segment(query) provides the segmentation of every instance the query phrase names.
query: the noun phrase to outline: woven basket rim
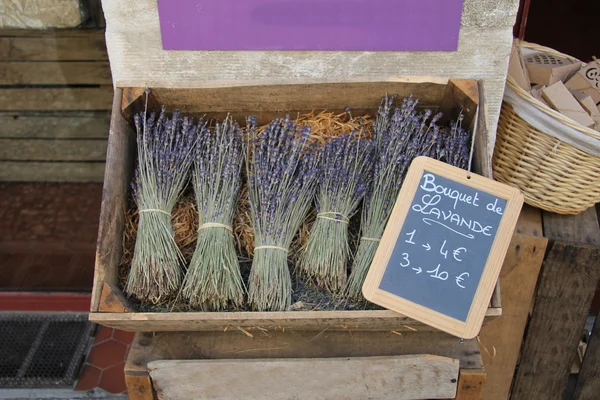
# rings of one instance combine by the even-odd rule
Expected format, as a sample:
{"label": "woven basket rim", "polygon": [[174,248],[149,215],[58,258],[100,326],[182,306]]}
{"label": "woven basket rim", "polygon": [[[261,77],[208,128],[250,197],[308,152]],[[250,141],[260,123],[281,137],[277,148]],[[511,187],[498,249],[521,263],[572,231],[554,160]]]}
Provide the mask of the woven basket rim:
{"label": "woven basket rim", "polygon": [[[530,104],[541,111],[556,119],[563,124],[595,139],[600,140],[600,132],[594,130],[594,129],[586,127],[567,117],[536,99],[527,91],[520,87],[510,75],[507,75],[507,84],[522,98]],[[517,46],[546,53],[555,56],[567,58],[573,61],[582,62],[576,58],[547,47],[524,41],[516,41]]]}

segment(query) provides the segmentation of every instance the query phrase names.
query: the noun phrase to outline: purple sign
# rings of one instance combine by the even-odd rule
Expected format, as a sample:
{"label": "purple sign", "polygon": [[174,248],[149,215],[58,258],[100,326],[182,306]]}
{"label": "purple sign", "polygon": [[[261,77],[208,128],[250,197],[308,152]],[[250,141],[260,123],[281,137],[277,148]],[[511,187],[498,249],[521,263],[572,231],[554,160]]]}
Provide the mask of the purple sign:
{"label": "purple sign", "polygon": [[164,50],[345,50],[368,51],[453,51],[457,49],[463,0],[158,0],[158,5],[163,46]]}

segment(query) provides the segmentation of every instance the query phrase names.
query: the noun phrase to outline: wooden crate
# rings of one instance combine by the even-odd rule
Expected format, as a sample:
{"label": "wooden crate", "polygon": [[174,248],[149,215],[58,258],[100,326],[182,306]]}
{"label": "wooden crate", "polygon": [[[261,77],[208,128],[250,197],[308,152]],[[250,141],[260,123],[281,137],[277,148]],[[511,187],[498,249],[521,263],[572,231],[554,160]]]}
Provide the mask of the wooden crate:
{"label": "wooden crate", "polygon": [[[254,312],[182,312],[160,313],[133,312],[118,286],[118,266],[122,253],[122,238],[124,227],[124,217],[134,165],[135,149],[135,137],[131,124],[131,116],[144,106],[144,88],[126,88],[116,90],[113,104],[95,270],[95,276],[90,319],[100,324],[116,328],[135,331],[224,330],[229,327],[274,329],[391,330],[430,330],[434,329],[393,311],[316,311]],[[164,104],[171,110],[178,109],[189,115],[203,115],[222,118],[229,112],[234,118],[242,120],[245,116],[257,113],[260,123],[267,123],[277,115],[324,109],[340,112],[349,107],[355,115],[375,112],[384,93],[406,96],[411,94],[420,99],[420,105],[441,110],[446,116],[455,117],[462,111],[465,117],[463,124],[476,130],[475,143],[474,171],[486,176],[491,176],[491,156],[488,144],[485,89],[482,81],[458,79],[396,77],[388,80],[360,80],[340,83],[270,85],[265,82],[255,86],[233,86],[187,89],[153,88],[149,104],[152,109]],[[501,315],[499,292],[497,287],[487,313],[487,319]]]}

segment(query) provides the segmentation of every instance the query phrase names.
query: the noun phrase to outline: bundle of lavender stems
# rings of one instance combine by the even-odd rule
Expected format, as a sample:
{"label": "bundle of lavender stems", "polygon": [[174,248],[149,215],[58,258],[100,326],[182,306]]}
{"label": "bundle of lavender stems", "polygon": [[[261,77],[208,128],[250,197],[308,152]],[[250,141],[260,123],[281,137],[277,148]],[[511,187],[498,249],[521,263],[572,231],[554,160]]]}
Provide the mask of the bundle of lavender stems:
{"label": "bundle of lavender stems", "polygon": [[238,308],[242,305],[245,290],[240,271],[240,267],[234,244],[232,222],[240,188],[240,173],[243,162],[242,143],[242,133],[239,125],[228,116],[222,123],[217,123],[214,129],[200,129],[192,179],[195,192],[199,221],[197,244],[183,283],[182,295],[192,307],[200,308],[207,311],[218,311],[229,307]]}
{"label": "bundle of lavender stems", "polygon": [[288,115],[285,119],[279,118],[271,122],[261,134],[257,134],[256,118],[252,117],[247,120],[248,136],[246,154],[246,163],[252,219],[255,235],[255,245],[249,283],[248,300],[252,308],[261,311],[269,310],[278,311],[289,309],[291,302],[291,278],[287,260],[290,246],[293,238],[306,216],[316,191],[320,154],[315,145],[308,145],[310,128],[297,126]]}
{"label": "bundle of lavender stems", "polygon": [[373,168],[373,143],[353,133],[346,134],[329,140],[322,150],[322,161],[319,169],[320,179],[316,199],[317,217],[300,260],[300,269],[303,274],[323,289],[336,293],[345,288],[347,280],[347,265],[350,254],[348,231],[350,219],[356,212],[371,181]]}
{"label": "bundle of lavender stems", "polygon": [[154,112],[147,119],[147,111],[134,116],[137,135],[137,166],[132,187],[139,214],[139,221],[132,265],[125,288],[126,293],[143,301],[158,303],[175,293],[180,287],[182,279],[184,259],[174,240],[171,213],[187,182],[189,170],[194,158],[194,148],[198,132],[203,124],[201,119],[198,125],[194,125],[191,119],[181,117],[178,111],[174,112],[171,118],[167,118],[164,106],[157,119]]}
{"label": "bundle of lavender stems", "polygon": [[469,161],[469,152],[470,134],[460,127],[460,121],[452,125],[451,130],[443,132],[437,123],[442,114],[433,115],[430,109],[420,112],[416,110],[418,100],[411,97],[404,98],[401,106],[392,110],[395,97],[385,96],[382,100],[374,126],[373,135],[377,153],[372,184],[365,197],[361,221],[361,240],[351,270],[346,291],[349,299],[362,300],[362,286],[399,193],[401,187],[411,162],[416,156],[426,156],[441,160],[453,165],[466,169]]}

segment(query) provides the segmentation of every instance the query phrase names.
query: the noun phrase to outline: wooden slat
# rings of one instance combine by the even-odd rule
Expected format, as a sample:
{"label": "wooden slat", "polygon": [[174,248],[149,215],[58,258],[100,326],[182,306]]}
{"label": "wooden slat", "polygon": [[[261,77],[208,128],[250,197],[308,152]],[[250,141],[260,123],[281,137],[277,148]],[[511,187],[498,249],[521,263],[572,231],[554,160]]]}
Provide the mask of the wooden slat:
{"label": "wooden slat", "polygon": [[228,360],[178,360],[152,361],[148,366],[154,387],[160,399],[173,400],[197,399],[199,394],[208,399],[286,399],[311,400],[317,397],[324,400],[351,399],[440,399],[453,397],[456,391],[459,367],[458,360],[432,355],[412,355],[404,356],[340,358],[278,359]]}
{"label": "wooden slat", "polygon": [[151,380],[148,374],[139,374],[125,373],[125,380],[127,388],[127,396],[129,400],[152,400],[156,398],[153,393],[152,384]]}
{"label": "wooden slat", "polygon": [[106,157],[107,139],[77,140],[79,139],[0,139],[0,160],[5,161],[105,161]]}
{"label": "wooden slat", "polygon": [[541,236],[542,230],[541,212],[528,206],[523,208],[517,227],[517,232],[537,232],[537,236],[531,235],[517,234],[513,236],[500,276],[500,282],[502,302],[502,316],[490,322],[483,327],[480,334],[482,356],[486,370],[487,378],[484,390],[486,400],[504,400],[509,397],[510,389],[522,342],[531,304],[547,244],[547,239]]}
{"label": "wooden slat", "polygon": [[562,215],[548,212],[544,212],[543,216],[544,224],[544,235],[550,239],[567,243],[572,243],[586,245],[600,246],[600,229],[595,207],[592,207],[578,215]]}
{"label": "wooden slat", "polygon": [[[490,131],[491,127],[495,125],[496,121],[493,116],[491,118],[488,108],[488,89],[485,81],[482,78],[478,83],[479,100],[480,106],[477,111],[477,118],[475,122],[477,126],[474,139],[474,151],[472,163],[472,171],[487,177],[493,178],[492,163],[492,159],[493,145],[494,141],[492,137],[493,135]],[[494,124],[490,121],[494,118]]]}
{"label": "wooden slat", "polygon": [[77,28],[75,29],[0,29],[0,37],[22,37],[31,38],[35,37],[42,38],[58,38],[74,37],[76,38],[81,37],[99,39],[104,39],[104,29],[88,28]]}
{"label": "wooden slat", "polygon": [[128,305],[127,300],[121,291],[113,285],[109,284],[105,282],[104,285],[101,296],[100,307],[100,311],[111,312],[129,312],[132,310]]}
{"label": "wooden slat", "polygon": [[104,162],[30,162],[8,161],[0,161],[0,181],[23,182],[99,182],[103,181],[105,164]]}
{"label": "wooden slat", "polygon": [[129,186],[133,173],[135,136],[131,128],[120,112],[121,108],[122,89],[116,89],[113,99],[106,166],[106,177],[103,188],[103,199],[101,209],[95,266],[94,285],[92,295],[91,310],[98,310],[104,283],[116,285],[118,278],[117,268],[123,252],[121,239],[123,234],[125,219],[124,207],[127,203]]}
{"label": "wooden slat", "polygon": [[247,331],[233,326],[224,332],[138,332],[131,347],[125,368],[126,373],[147,372],[147,363],[158,360],[199,359],[244,359],[267,358],[309,358],[390,356],[422,354],[433,354],[460,360],[460,368],[481,369],[483,365],[477,341],[473,339],[460,344],[459,339],[439,331],[429,332],[419,332],[409,331],[404,333],[385,331],[358,331],[346,332],[325,330],[321,331]]}
{"label": "wooden slat", "polygon": [[590,304],[594,294],[599,275],[600,249],[592,247],[584,247],[556,242],[552,246],[543,267],[532,316],[525,341],[512,395],[513,400],[548,399],[562,399],[581,334],[587,318]]}
{"label": "wooden slat", "polygon": [[600,312],[596,317],[595,323],[593,328],[591,334],[579,375],[574,395],[573,400],[596,400],[600,394]]}
{"label": "wooden slat", "polygon": [[108,58],[103,34],[96,33],[77,36],[65,36],[59,35],[53,36],[49,34],[42,36],[4,37],[0,37],[0,60],[7,61],[106,61]]}
{"label": "wooden slat", "polygon": [[112,85],[109,61],[79,62],[22,62],[0,62],[0,85],[108,85]]}
{"label": "wooden slat", "polygon": [[[256,113],[266,111],[297,111],[318,109],[343,110],[347,107],[361,109],[368,108],[376,110],[384,94],[397,94],[402,98],[411,94],[420,99],[420,106],[438,107],[442,100],[448,79],[423,77],[421,78],[392,79],[373,82],[362,80],[339,83],[311,84],[271,85],[267,82],[254,86],[223,86],[214,88],[186,89],[155,88],[152,92],[159,104],[166,104],[171,110],[176,108],[184,112],[200,113],[209,112],[237,112]],[[125,98],[133,97],[127,93],[132,90],[143,101],[143,91],[138,88],[125,88],[124,93]],[[130,103],[123,102],[126,108]]]}
{"label": "wooden slat", "polygon": [[59,115],[44,113],[0,113],[0,138],[46,138],[69,139],[107,139],[109,130],[110,116],[109,112],[92,112],[64,112]]}
{"label": "wooden slat", "polygon": [[113,89],[111,86],[101,86],[96,88],[11,88],[0,89],[0,110],[7,111],[39,111],[70,110],[109,110],[112,101]]}
{"label": "wooden slat", "polygon": [[[158,313],[141,312],[129,313],[116,313],[98,312],[95,306],[90,314],[90,320],[103,325],[129,331],[221,331],[233,326],[238,326],[249,330],[308,329],[320,330],[325,329],[347,331],[364,330],[368,331],[377,330],[395,330],[401,332],[416,330],[423,332],[436,329],[401,314],[391,311],[366,310],[362,311],[313,311],[259,312],[180,312]],[[501,313],[501,309],[495,308],[487,308],[486,319],[497,318]]]}
{"label": "wooden slat", "polygon": [[461,368],[456,396],[456,400],[480,400],[483,398],[484,388],[486,384],[487,376],[486,370],[482,369],[462,369]]}

